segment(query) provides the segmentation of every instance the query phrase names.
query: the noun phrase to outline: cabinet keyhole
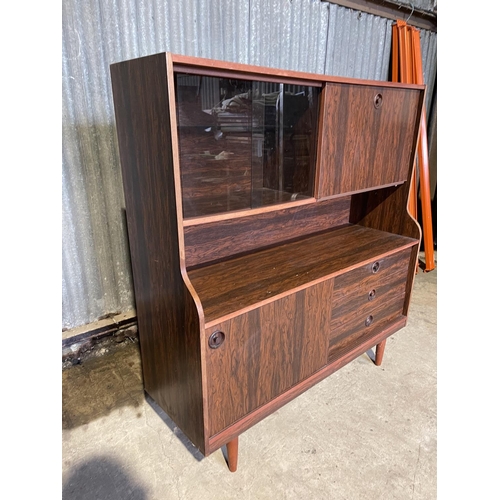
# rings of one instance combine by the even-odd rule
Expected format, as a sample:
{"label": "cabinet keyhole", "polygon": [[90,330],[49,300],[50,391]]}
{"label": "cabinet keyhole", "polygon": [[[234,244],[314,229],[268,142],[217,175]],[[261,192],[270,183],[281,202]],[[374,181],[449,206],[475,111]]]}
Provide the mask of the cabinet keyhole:
{"label": "cabinet keyhole", "polygon": [[373,273],[377,273],[380,267],[380,263],[378,261],[376,262],[372,265],[372,271]]}
{"label": "cabinet keyhole", "polygon": [[370,326],[373,321],[373,319],[374,319],[372,315],[370,315],[366,318],[365,322],[365,326]]}
{"label": "cabinet keyhole", "polygon": [[374,289],[370,291],[368,295],[368,300],[371,301],[375,298],[376,294],[376,290]]}
{"label": "cabinet keyhole", "polygon": [[225,334],[221,331],[215,331],[210,335],[208,343],[210,348],[215,349],[219,347],[224,342],[225,338]]}

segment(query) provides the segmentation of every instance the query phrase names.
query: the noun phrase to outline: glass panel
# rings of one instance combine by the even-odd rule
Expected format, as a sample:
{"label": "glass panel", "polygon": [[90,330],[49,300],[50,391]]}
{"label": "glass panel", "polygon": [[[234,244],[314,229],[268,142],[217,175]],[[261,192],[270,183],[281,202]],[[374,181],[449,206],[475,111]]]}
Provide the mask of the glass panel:
{"label": "glass panel", "polygon": [[176,73],[176,100],[184,218],[204,216],[225,212],[249,209],[312,197],[313,187],[319,88],[313,87]]}

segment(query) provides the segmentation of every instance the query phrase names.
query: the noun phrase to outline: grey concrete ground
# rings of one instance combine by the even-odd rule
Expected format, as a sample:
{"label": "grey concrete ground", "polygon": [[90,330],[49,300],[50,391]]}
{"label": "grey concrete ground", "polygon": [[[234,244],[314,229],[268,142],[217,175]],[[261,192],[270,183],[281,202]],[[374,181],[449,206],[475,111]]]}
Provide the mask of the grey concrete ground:
{"label": "grey concrete ground", "polygon": [[140,362],[137,344],[123,344],[105,356],[99,357],[63,371],[63,388],[62,475],[64,500],[256,499],[314,499],[427,500],[436,498],[436,299],[437,271],[416,275],[408,326],[388,339],[383,365],[377,368],[366,353],[240,436],[238,472],[230,474],[221,449],[204,459],[162,411],[146,402],[142,392]]}

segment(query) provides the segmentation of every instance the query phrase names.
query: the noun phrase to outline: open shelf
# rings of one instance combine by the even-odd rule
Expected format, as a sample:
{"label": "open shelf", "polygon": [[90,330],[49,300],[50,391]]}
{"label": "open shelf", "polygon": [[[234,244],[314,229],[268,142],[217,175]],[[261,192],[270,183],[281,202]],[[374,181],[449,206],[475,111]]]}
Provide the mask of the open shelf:
{"label": "open shelf", "polygon": [[296,291],[313,283],[322,281],[375,259],[417,244],[418,240],[357,225],[347,225],[298,240],[188,271],[189,276],[203,306],[206,327],[245,311],[251,310],[261,304]]}

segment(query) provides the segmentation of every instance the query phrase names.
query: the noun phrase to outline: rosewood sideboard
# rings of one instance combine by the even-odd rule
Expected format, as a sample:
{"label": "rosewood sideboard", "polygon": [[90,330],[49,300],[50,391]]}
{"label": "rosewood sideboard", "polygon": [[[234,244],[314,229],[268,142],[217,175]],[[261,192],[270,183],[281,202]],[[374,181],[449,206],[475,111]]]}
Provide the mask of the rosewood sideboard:
{"label": "rosewood sideboard", "polygon": [[406,210],[425,91],[425,86],[352,79],[252,66],[162,53],[110,65],[123,183],[145,390],[205,456],[227,444],[229,470],[237,470],[238,435],[375,345],[377,366],[381,363],[386,339],[406,324],[421,235],[419,226]]}

